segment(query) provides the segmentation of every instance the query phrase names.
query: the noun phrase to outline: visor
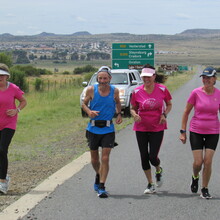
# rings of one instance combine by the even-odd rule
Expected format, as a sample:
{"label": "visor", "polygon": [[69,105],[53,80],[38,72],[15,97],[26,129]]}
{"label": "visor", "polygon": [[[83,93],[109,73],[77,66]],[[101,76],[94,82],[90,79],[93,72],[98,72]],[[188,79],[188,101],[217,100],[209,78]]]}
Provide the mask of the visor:
{"label": "visor", "polygon": [[154,69],[148,68],[143,68],[140,76],[142,77],[145,76],[151,77],[152,76],[156,73]]}

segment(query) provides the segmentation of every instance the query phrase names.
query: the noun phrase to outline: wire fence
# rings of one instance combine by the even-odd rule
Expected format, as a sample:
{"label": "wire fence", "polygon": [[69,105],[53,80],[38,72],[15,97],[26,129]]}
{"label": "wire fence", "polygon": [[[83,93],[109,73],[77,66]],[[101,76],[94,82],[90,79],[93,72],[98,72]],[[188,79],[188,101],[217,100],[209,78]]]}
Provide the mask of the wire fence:
{"label": "wire fence", "polygon": [[34,82],[28,81],[28,90],[29,92],[36,91],[50,91],[59,89],[63,89],[73,87],[82,87],[82,83],[83,79],[81,78],[74,78],[59,80],[44,79],[36,78]]}

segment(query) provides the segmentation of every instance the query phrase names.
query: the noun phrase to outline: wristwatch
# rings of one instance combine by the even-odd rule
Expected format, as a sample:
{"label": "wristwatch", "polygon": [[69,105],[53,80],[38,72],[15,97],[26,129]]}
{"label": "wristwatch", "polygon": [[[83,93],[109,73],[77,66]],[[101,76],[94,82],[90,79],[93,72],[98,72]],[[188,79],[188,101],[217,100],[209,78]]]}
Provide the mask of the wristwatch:
{"label": "wristwatch", "polygon": [[167,114],[165,112],[161,114],[164,115],[165,118],[167,118]]}
{"label": "wristwatch", "polygon": [[181,128],[180,132],[181,134],[186,133],[186,130],[182,130]]}

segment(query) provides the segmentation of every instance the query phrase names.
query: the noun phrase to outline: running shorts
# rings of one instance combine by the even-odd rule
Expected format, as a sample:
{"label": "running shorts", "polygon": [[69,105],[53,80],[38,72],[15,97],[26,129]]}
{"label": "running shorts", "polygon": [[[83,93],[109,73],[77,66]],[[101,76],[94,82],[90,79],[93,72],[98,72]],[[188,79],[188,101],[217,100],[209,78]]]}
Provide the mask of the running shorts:
{"label": "running shorts", "polygon": [[98,150],[99,147],[106,148],[112,148],[114,147],[115,139],[115,132],[104,134],[95,134],[91,132],[87,131],[86,132],[86,137],[88,141],[88,145],[91,151],[92,150]]}
{"label": "running shorts", "polygon": [[200,134],[193,132],[190,131],[190,139],[191,149],[194,150],[201,150],[205,148],[206,149],[210,149],[215,150],[217,146],[219,138],[219,134]]}

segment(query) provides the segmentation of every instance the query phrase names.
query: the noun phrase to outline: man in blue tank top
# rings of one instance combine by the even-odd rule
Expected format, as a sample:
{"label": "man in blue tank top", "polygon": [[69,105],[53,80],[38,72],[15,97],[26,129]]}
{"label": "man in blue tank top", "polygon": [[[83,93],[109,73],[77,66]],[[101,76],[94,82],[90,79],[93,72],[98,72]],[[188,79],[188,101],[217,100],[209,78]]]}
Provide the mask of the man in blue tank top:
{"label": "man in blue tank top", "polygon": [[[107,177],[109,169],[109,158],[111,150],[114,146],[115,138],[115,129],[112,120],[115,114],[117,115],[115,123],[119,125],[122,121],[121,110],[121,105],[119,95],[119,90],[110,84],[111,76],[111,72],[110,68],[106,66],[102,66],[98,71],[97,76],[97,80],[98,84],[88,87],[82,107],[87,114],[90,118],[90,122],[88,123],[86,135],[88,139],[89,146],[91,155],[91,162],[96,174],[94,186],[94,190],[97,191],[99,198],[107,198],[108,195],[105,189],[105,184]],[[99,147],[103,148],[102,149],[101,158],[99,158]],[[88,103],[90,105],[88,108]]]}

